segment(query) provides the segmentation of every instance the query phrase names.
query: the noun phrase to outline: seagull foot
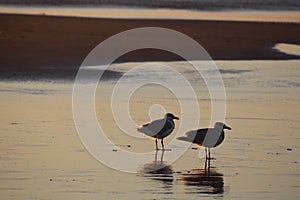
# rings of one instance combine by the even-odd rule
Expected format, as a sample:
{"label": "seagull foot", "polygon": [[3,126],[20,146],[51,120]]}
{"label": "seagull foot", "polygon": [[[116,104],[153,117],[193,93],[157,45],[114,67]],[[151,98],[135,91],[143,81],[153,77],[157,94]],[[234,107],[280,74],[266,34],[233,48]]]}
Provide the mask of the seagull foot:
{"label": "seagull foot", "polygon": [[156,149],[157,152],[159,150],[164,151],[172,151],[172,149]]}
{"label": "seagull foot", "polygon": [[207,160],[216,160],[216,158],[204,158]]}

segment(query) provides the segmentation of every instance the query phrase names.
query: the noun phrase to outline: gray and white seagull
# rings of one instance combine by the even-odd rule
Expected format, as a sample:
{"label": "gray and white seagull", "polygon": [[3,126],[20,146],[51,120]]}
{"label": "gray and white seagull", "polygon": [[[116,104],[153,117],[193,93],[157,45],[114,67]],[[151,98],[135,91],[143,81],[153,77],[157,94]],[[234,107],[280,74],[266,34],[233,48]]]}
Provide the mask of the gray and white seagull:
{"label": "gray and white seagull", "polygon": [[[225,136],[224,129],[232,130],[231,129],[231,127],[225,125],[224,123],[220,122],[216,122],[214,126],[214,128],[208,128],[193,130],[186,132],[184,136],[176,138],[179,140],[190,142],[198,145],[202,147],[205,147],[206,159],[211,159],[210,154],[210,148],[212,148],[216,147],[221,144],[224,140]],[[207,153],[207,149],[208,151],[208,156]]]}
{"label": "gray and white seagull", "polygon": [[156,150],[159,150],[157,144],[159,138],[161,141],[162,148],[164,151],[164,146],[163,139],[169,135],[171,134],[175,127],[174,119],[179,120],[179,118],[170,113],[166,113],[168,114],[165,114],[164,118],[162,119],[155,120],[149,123],[142,125],[138,128],[137,127],[137,131],[144,133],[144,134],[153,138],[155,138]]}

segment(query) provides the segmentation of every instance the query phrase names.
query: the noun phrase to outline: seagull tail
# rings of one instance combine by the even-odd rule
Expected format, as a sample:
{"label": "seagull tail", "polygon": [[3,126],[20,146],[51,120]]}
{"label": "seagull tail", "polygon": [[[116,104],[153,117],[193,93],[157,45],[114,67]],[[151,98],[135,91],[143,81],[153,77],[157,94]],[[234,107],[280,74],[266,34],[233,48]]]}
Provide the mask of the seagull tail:
{"label": "seagull tail", "polygon": [[154,134],[155,136],[155,133],[154,133],[150,130],[146,128],[143,126],[144,127],[139,127],[138,126],[137,131],[151,137],[153,137]]}
{"label": "seagull tail", "polygon": [[190,142],[187,137],[183,136],[177,138],[176,139],[184,141]]}
{"label": "seagull tail", "polygon": [[196,135],[196,132],[194,131],[188,131],[190,132],[186,132],[185,135],[177,138],[176,139],[183,141],[194,143],[194,139]]}
{"label": "seagull tail", "polygon": [[142,127],[138,127],[136,130],[139,132],[142,132]]}

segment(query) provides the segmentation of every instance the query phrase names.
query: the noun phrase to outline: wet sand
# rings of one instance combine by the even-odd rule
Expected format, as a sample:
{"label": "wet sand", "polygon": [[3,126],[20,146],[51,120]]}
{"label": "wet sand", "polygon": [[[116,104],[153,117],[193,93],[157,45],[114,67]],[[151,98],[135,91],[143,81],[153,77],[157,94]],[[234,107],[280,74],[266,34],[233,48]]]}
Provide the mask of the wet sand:
{"label": "wet sand", "polygon": [[242,10],[229,12],[223,11],[205,11],[185,10],[159,9],[152,9],[132,8],[128,8],[124,9],[115,7],[114,8],[96,7],[87,7],[83,8],[77,7],[53,7],[49,6],[45,7],[37,6],[24,9],[23,7],[7,6],[2,6],[0,9],[1,13],[17,14],[22,14],[41,15],[58,16],[88,17],[96,18],[135,19],[164,19],[173,20],[177,19],[186,20],[205,20],[228,21],[237,21],[272,22],[277,22],[300,23],[300,18],[299,13],[296,11],[249,11]]}
{"label": "wet sand", "polygon": [[[175,163],[165,162],[172,152],[166,151],[163,156],[160,150],[157,155],[153,153],[149,161],[142,164],[137,174],[130,174],[117,171],[105,166],[92,157],[85,149],[80,141],[75,129],[72,113],[72,84],[37,82],[1,82],[0,109],[1,157],[0,161],[1,171],[0,194],[3,199],[139,199],[192,199],[200,197],[211,199],[295,199],[300,198],[299,187],[300,158],[299,148],[299,125],[300,113],[298,107],[300,98],[299,79],[299,61],[219,61],[218,65],[221,69],[227,92],[227,112],[226,123],[232,127],[232,131],[227,131],[224,143],[212,151],[212,156],[217,159],[211,161],[211,170],[206,172],[204,154],[191,148]],[[116,125],[112,117],[110,95],[114,83],[106,80],[98,90],[96,96],[96,109],[99,122],[112,141],[124,150],[135,152],[154,151],[154,142],[149,139],[137,139],[124,134]],[[132,99],[130,110],[134,121],[138,124],[148,121],[148,106],[157,103],[164,105],[166,109],[180,116],[181,115],[176,98],[171,94],[162,97],[162,88],[151,86],[139,91]],[[201,119],[199,127],[207,127],[210,119],[209,95],[203,87],[198,87],[197,92],[201,109]],[[147,169],[159,165],[165,167],[157,172],[147,173]],[[102,153],[113,151],[114,146],[104,146]],[[186,67],[181,63],[172,63],[176,69]],[[180,146],[171,146],[172,151],[180,150]],[[173,139],[173,134],[166,141],[166,145]],[[123,69],[127,66],[121,65],[115,69]],[[153,98],[148,98],[150,90]],[[159,73],[167,78],[168,74]]]}
{"label": "wet sand", "polygon": [[[57,75],[60,78],[73,78],[78,68],[83,60],[92,49],[101,42],[113,35],[129,29],[148,26],[170,28],[181,32],[191,37],[201,44],[208,52],[214,60],[222,60],[283,59],[295,59],[299,56],[284,54],[272,48],[278,43],[287,43],[300,44],[300,23],[249,22],[225,21],[201,20],[177,20],[155,19],[114,19],[96,18],[62,17],[34,15],[0,14],[0,67],[1,78],[24,77],[30,77],[32,78],[44,76],[52,78]],[[139,61],[164,61],[181,60],[178,56],[163,51],[146,49],[133,52],[120,57],[116,62]]]}

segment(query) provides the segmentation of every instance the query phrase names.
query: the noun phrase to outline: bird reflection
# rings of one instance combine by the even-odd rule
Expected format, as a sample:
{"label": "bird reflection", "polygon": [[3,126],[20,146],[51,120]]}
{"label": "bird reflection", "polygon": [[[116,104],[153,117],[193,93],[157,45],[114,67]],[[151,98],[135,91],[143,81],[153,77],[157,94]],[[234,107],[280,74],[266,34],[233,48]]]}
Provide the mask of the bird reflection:
{"label": "bird reflection", "polygon": [[204,168],[198,169],[194,169],[184,172],[174,173],[172,167],[165,162],[163,158],[165,151],[161,151],[161,156],[159,153],[160,151],[156,151],[153,161],[144,165],[139,172],[140,175],[162,183],[164,183],[156,185],[154,191],[160,194],[173,194],[174,190],[173,185],[175,180],[179,190],[179,186],[183,186],[183,191],[188,194],[195,194],[209,196],[223,196],[224,190],[224,184],[223,173],[217,172],[216,168],[210,166],[210,159],[206,159]]}
{"label": "bird reflection", "polygon": [[184,184],[185,185],[190,187],[187,188],[188,192],[187,193],[205,194],[209,195],[216,194],[223,194],[224,192],[224,183],[223,174],[219,172],[214,168],[210,166],[210,159],[206,159],[204,169],[194,169],[186,173],[182,174],[182,180]]}
{"label": "bird reflection", "polygon": [[211,163],[206,163],[204,169],[194,169],[186,173],[182,174],[182,180],[184,183],[184,185],[188,186],[187,190],[189,191],[187,193],[205,194],[209,195],[216,194],[223,194],[224,192],[224,185],[223,174],[218,172],[215,168],[211,168],[209,164]]}
{"label": "bird reflection", "polygon": [[166,164],[167,163],[163,161],[164,153],[166,151],[160,151],[162,152],[159,160],[158,157],[158,151],[156,151],[153,161],[144,165],[141,171],[140,171],[143,176],[148,177],[154,180],[158,180],[167,183],[172,183],[173,181],[173,171],[171,166]]}

